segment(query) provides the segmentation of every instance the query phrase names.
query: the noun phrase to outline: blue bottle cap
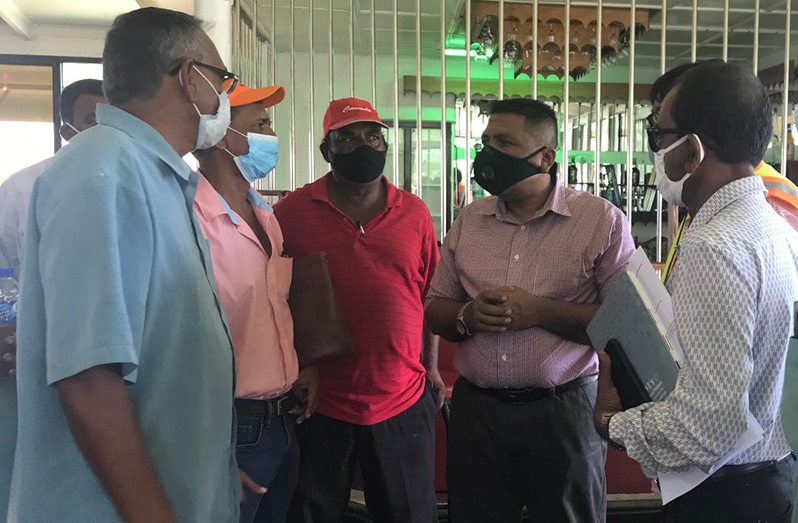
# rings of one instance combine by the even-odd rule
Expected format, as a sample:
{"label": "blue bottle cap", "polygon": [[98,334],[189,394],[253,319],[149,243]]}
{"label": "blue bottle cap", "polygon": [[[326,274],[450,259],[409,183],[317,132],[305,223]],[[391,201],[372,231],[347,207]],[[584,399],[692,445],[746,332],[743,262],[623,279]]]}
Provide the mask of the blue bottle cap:
{"label": "blue bottle cap", "polygon": [[13,278],[13,268],[0,268],[0,278]]}

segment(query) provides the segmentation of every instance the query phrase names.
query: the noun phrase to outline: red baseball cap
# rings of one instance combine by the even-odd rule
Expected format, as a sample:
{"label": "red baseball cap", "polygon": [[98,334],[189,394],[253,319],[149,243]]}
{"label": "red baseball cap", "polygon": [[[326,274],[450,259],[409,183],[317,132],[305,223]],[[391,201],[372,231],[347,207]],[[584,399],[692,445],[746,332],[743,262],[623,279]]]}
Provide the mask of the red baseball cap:
{"label": "red baseball cap", "polygon": [[379,117],[377,112],[369,102],[355,98],[342,98],[344,99],[333,100],[328,107],[323,119],[323,132],[325,137],[332,130],[338,129],[351,124],[361,122],[374,122],[385,128],[389,128]]}

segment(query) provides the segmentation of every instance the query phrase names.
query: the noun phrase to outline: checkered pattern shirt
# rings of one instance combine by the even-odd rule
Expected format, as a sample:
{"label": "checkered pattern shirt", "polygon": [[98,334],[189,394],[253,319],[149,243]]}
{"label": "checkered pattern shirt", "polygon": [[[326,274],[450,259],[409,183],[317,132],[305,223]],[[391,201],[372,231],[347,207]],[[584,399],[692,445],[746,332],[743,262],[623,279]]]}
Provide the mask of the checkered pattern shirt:
{"label": "checkered pattern shirt", "polygon": [[[508,211],[503,201],[495,197],[480,199],[462,210],[446,238],[441,251],[441,261],[433,278],[427,301],[438,298],[467,302],[483,291],[503,286],[518,286],[537,296],[582,304],[600,303],[608,294],[618,275],[625,269],[634,249],[628,221],[620,210],[604,199],[556,184],[547,201],[533,218],[522,224]],[[502,333],[479,333],[459,344],[454,361],[456,370],[475,385],[492,388],[551,387],[598,372],[596,353],[591,347],[572,342],[542,328],[535,327],[526,330]]]}
{"label": "checkered pattern shirt", "polygon": [[782,429],[779,413],[785,358],[793,323],[793,305],[798,296],[798,235],[769,206],[764,198],[765,188],[760,179],[752,176],[728,184],[715,193],[700,209],[679,245],[679,258],[668,281],[680,340],[687,360],[679,375],[675,390],[665,401],[645,404],[613,416],[610,423],[611,439],[626,446],[629,456],[641,463],[645,472],[652,477],[658,472],[680,470],[695,465],[707,471],[736,444],[739,437],[747,428],[747,413],[749,409],[764,429],[764,439],[732,460],[731,464],[753,463],[783,458],[790,450]]}

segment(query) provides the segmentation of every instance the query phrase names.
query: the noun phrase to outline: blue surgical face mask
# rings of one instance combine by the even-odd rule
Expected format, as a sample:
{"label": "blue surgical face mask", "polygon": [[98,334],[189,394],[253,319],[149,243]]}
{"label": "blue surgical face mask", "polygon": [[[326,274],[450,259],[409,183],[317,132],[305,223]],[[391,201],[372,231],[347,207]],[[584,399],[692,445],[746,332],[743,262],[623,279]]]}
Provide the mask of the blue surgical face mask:
{"label": "blue surgical face mask", "polygon": [[[192,104],[199,116],[198,133],[195,146],[195,150],[207,149],[216,145],[222,140],[230,123],[231,117],[230,103],[227,92],[218,93],[211,82],[207,78],[196,66],[193,66],[194,70],[204,79],[217,95],[219,99],[219,105],[215,114],[209,115],[205,115],[201,113],[196,104]],[[183,85],[182,76],[178,76],[181,86]]]}
{"label": "blue surgical face mask", "polygon": [[248,182],[252,183],[257,180],[265,178],[276,166],[278,161],[278,138],[275,136],[249,132],[245,135],[233,128],[228,128],[232,131],[247,139],[249,150],[247,154],[239,156],[233,155],[230,151],[226,149],[228,153],[232,156],[241,173]]}

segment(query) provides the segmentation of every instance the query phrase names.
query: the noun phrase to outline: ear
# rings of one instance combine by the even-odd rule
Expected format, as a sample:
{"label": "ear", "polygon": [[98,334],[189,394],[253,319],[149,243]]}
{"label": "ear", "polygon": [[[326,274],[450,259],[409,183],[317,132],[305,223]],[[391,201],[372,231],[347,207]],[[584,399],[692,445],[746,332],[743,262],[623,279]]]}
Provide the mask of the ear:
{"label": "ear", "polygon": [[688,142],[690,145],[690,152],[687,157],[685,165],[685,172],[692,173],[699,167],[706,153],[699,139],[694,135],[688,135]]}
{"label": "ear", "polygon": [[541,160],[541,172],[548,172],[551,167],[556,161],[556,149],[548,148],[540,154]]}
{"label": "ear", "polygon": [[325,161],[326,161],[331,164],[329,157],[329,149],[328,144],[326,140],[325,140],[320,143],[319,149]]}
{"label": "ear", "polygon": [[191,103],[197,103],[199,100],[199,90],[200,86],[199,81],[204,81],[200,75],[196,73],[193,60],[186,60],[180,64],[178,73],[177,74],[181,87]]}
{"label": "ear", "polygon": [[61,128],[60,126],[59,132],[60,136],[67,142],[76,136],[76,134],[74,130],[65,124],[62,123]]}

